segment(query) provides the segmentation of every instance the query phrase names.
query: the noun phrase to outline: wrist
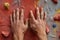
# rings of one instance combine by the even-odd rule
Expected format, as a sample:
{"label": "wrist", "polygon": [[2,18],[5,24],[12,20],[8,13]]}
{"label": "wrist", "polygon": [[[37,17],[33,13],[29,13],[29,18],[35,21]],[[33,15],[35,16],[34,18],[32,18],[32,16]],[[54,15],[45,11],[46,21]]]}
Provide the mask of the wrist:
{"label": "wrist", "polygon": [[19,40],[23,40],[24,38],[24,31],[23,33],[22,31],[18,33],[18,38]]}
{"label": "wrist", "polygon": [[47,37],[46,32],[41,32],[37,33],[37,34],[40,40],[47,40]]}
{"label": "wrist", "polygon": [[18,35],[17,34],[13,34],[14,40],[18,40]]}
{"label": "wrist", "polygon": [[14,38],[14,40],[23,40],[24,36],[24,35],[23,31],[19,30],[21,31],[18,31],[14,33],[13,32]]}

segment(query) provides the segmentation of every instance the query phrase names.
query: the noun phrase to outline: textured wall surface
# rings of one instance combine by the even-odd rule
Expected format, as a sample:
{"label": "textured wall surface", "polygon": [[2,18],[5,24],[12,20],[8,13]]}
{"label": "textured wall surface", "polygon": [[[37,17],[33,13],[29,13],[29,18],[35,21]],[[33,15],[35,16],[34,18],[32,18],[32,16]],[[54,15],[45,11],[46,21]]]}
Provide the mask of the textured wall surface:
{"label": "textured wall surface", "polygon": [[[51,0],[47,0],[47,5],[44,5],[44,10],[49,12],[47,13],[48,15],[47,19],[48,17],[47,22],[48,23],[50,27],[48,28],[50,28],[50,32],[48,36],[48,40],[60,40],[60,39],[58,39],[55,33],[57,32],[52,31],[55,29],[51,26],[54,24],[55,24],[55,23],[52,19],[52,18],[56,12],[57,9],[60,9],[60,0],[58,0],[58,4],[56,6]],[[39,5],[44,4],[44,0],[41,0],[39,4]],[[55,27],[59,28],[60,27],[60,26],[59,26],[56,24],[57,26]],[[48,11],[47,9],[48,6]],[[59,21],[59,23],[60,23],[60,22]],[[55,34],[55,35],[54,36],[54,34]],[[59,30],[60,30],[60,29],[59,29]]]}

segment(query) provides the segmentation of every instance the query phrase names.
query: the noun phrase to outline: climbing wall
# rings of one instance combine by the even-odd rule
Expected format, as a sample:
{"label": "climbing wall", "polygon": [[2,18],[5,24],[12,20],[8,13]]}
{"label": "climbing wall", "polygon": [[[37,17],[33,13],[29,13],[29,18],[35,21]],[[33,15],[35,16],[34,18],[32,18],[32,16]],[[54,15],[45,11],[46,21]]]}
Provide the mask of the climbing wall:
{"label": "climbing wall", "polygon": [[[35,7],[36,7],[38,1],[37,0],[0,0],[0,30],[1,32],[0,32],[0,40],[5,40],[5,39],[8,40],[8,38],[9,38],[9,40],[12,40],[13,37],[11,32],[11,29],[10,29],[11,27],[10,27],[10,17],[9,16],[10,16],[10,14],[12,14],[12,12],[14,9],[19,8],[19,9],[24,8],[25,12],[24,11],[25,19],[24,20],[26,19],[29,18],[29,12],[31,10],[35,11]],[[24,40],[38,40],[38,38],[34,31],[29,27],[25,34]],[[36,14],[34,13],[34,14]],[[11,35],[10,34],[11,34]],[[10,37],[10,38],[9,37]]]}
{"label": "climbing wall", "polygon": [[[47,22],[49,25],[50,31],[48,35],[48,40],[60,40],[58,36],[60,33],[60,24],[59,26],[60,22],[58,21],[54,21],[53,18],[56,13],[57,15],[57,10],[60,10],[60,0],[57,0],[57,2],[55,3],[51,1],[53,0],[41,0],[39,4],[39,6],[43,5],[44,7],[44,11],[48,12],[47,13]],[[57,33],[57,31],[58,31],[58,32]],[[56,0],[55,0],[55,1],[56,1]]]}
{"label": "climbing wall", "polygon": [[[48,35],[48,40],[59,40],[56,35],[57,35],[56,32],[56,27],[58,27],[56,23],[53,19],[54,13],[55,15],[56,10],[60,8],[60,0],[58,0],[58,3],[54,3],[50,0],[0,0],[0,35],[2,31],[5,32],[9,33],[7,34],[8,36],[11,30],[10,29],[10,22],[9,17],[13,10],[17,8],[21,8],[19,9],[24,8],[25,12],[25,19],[28,18],[29,18],[29,11],[31,10],[35,11],[36,6],[43,6],[45,12],[46,10],[47,12],[47,16],[48,14],[46,21],[47,19],[47,22],[49,26],[50,31]],[[38,37],[37,36],[31,28],[29,27],[25,34],[24,40],[38,40]],[[2,33],[5,37],[7,35],[5,35]],[[35,12],[34,14],[36,15]]]}

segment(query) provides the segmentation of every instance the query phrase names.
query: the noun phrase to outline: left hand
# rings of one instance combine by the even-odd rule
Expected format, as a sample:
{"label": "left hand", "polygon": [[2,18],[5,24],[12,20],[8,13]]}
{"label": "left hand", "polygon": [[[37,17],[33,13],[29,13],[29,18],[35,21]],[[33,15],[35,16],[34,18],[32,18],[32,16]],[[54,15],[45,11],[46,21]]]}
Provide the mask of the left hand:
{"label": "left hand", "polygon": [[[23,33],[27,30],[28,26],[28,20],[25,20],[25,24],[24,21],[24,11],[25,10],[21,9],[21,13],[19,13],[19,8],[15,9],[17,10],[14,10],[12,15],[11,16],[11,25],[13,30],[11,31],[16,32],[21,32],[19,33],[23,32]],[[21,15],[20,16],[20,14],[21,14]]]}

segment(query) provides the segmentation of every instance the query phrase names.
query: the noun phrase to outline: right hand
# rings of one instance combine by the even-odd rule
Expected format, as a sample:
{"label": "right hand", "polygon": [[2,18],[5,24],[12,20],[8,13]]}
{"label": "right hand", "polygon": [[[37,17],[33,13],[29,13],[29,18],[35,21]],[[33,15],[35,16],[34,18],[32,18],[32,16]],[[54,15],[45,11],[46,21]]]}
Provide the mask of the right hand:
{"label": "right hand", "polygon": [[30,12],[31,16],[30,21],[31,28],[37,32],[41,32],[39,33],[47,31],[46,30],[46,22],[44,18],[47,16],[45,15],[44,17],[44,12],[42,7],[41,11],[42,10],[40,14],[39,9],[38,7],[36,8],[37,12],[37,14],[36,12],[37,16],[36,14],[37,18],[36,20],[33,14],[33,13],[32,9]]}
{"label": "right hand", "polygon": [[30,13],[30,17],[31,15],[30,20],[30,25],[33,30],[36,31],[38,36],[40,40],[47,40],[46,29],[46,23],[45,19],[46,15],[44,17],[44,12],[42,7],[41,12],[40,14],[39,9],[38,6],[36,10],[37,10],[37,16],[36,14],[37,18],[36,20],[33,14],[33,11],[31,9]]}

